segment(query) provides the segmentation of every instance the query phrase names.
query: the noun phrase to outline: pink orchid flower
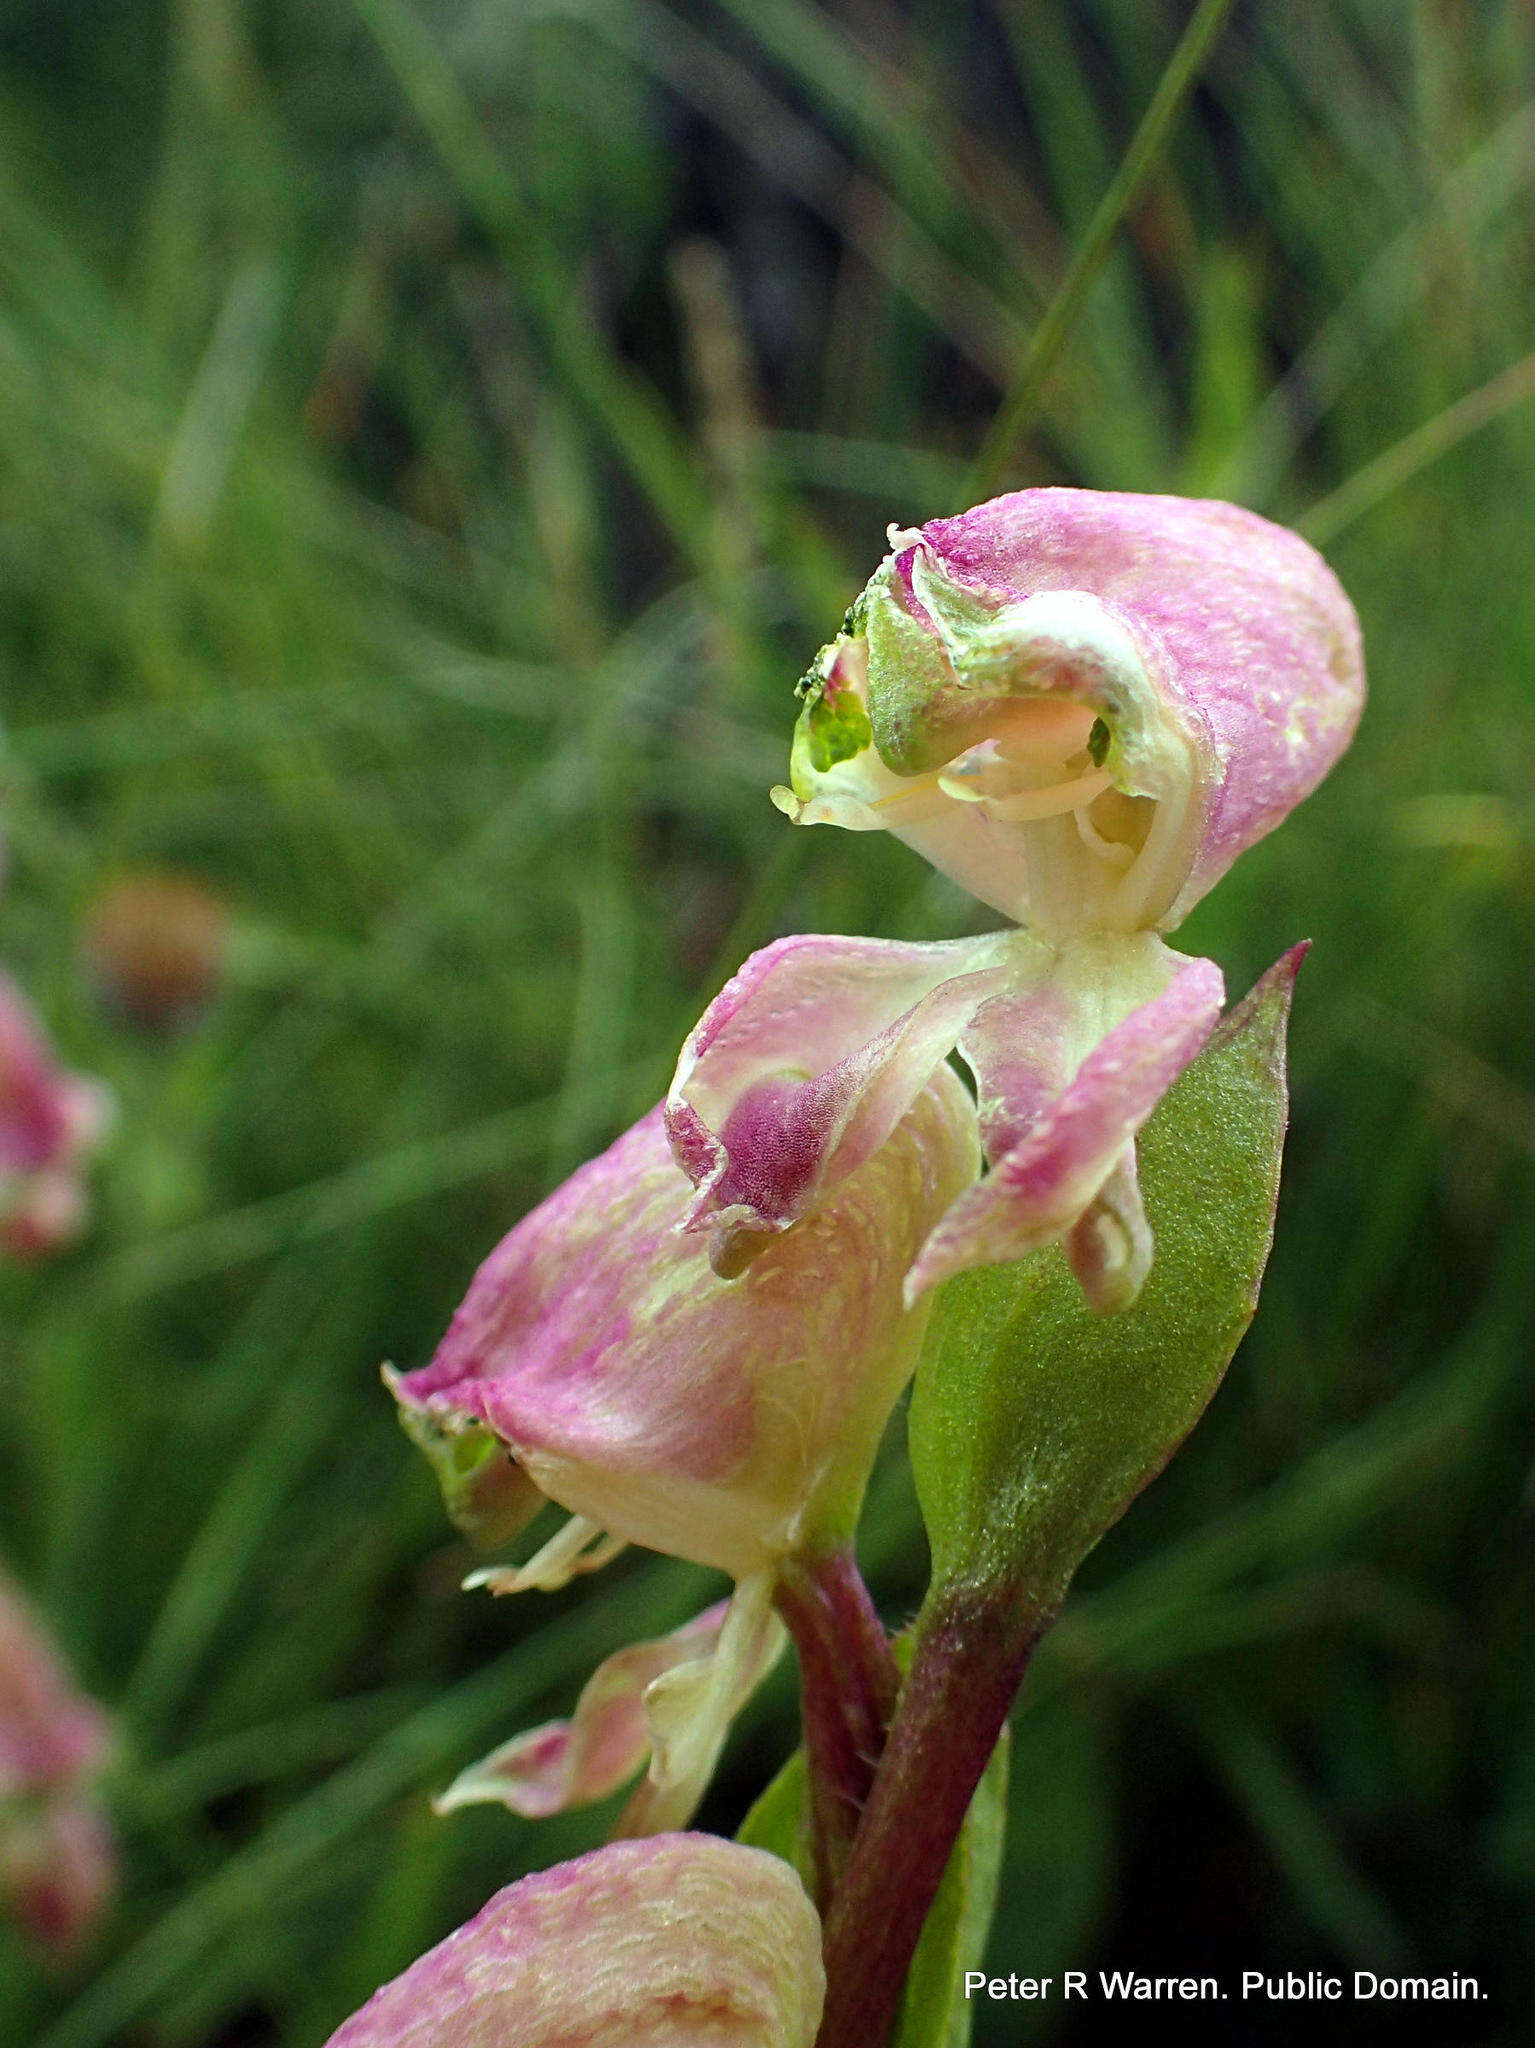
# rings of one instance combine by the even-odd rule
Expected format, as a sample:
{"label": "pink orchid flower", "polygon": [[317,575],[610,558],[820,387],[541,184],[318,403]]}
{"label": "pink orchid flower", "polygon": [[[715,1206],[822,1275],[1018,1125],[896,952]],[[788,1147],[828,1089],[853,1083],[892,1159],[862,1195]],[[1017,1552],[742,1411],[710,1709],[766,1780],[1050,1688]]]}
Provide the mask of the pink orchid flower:
{"label": "pink orchid flower", "polygon": [[479,1571],[468,1581],[500,1593],[561,1586],[632,1542],[723,1570],[737,1582],[733,1599],[660,1643],[639,1645],[608,1661],[584,1692],[574,1718],[503,1746],[447,1798],[496,1796],[525,1813],[603,1797],[649,1760],[648,1776],[620,1825],[628,1832],[684,1826],[703,1790],[734,1714],[784,1646],[772,1599],[785,1560],[830,1551],[850,1540],[883,1428],[915,1365],[926,1317],[903,1300],[902,1275],[980,1166],[973,1105],[956,1075],[936,1059],[882,1137],[800,1230],[776,1236],[737,1279],[717,1275],[700,1236],[683,1228],[693,1193],[669,1149],[660,1105],[550,1196],[484,1262],[433,1361],[420,1371],[388,1377],[408,1428],[432,1453],[465,1520],[503,1540],[544,1496],[570,1510],[570,1519],[526,1565]]}
{"label": "pink orchid flower", "polygon": [[1176,954],[1161,941],[1238,856],[1310,792],[1349,743],[1365,689],[1357,621],[1332,572],[1300,538],[1232,505],[1052,488],[1011,495],[912,532],[891,531],[892,551],[805,680],[787,788],[773,794],[794,822],[890,831],[1022,929],[939,946],[823,936],[789,938],[753,956],[705,1014],[684,1048],[666,1107],[672,1149],[697,1189],[688,1227],[709,1233],[715,1271],[738,1273],[778,1234],[800,1227],[883,1142],[938,1063],[956,1046],[974,1074],[988,1175],[962,1193],[925,1242],[906,1277],[908,1300],[967,1266],[1008,1261],[1058,1241],[1094,1308],[1116,1312],[1136,1299],[1153,1251],[1136,1179],[1135,1133],[1214,1028],[1224,994],[1217,967]]}
{"label": "pink orchid flower", "polygon": [[10,979],[0,972],[0,1248],[18,1258],[34,1258],[60,1247],[76,1234],[87,1214],[82,1167],[108,1122],[109,1104],[105,1091],[96,1082],[61,1071],[30,1007]]}
{"label": "pink orchid flower", "polygon": [[767,1853],[701,1834],[672,1834],[614,1844],[515,1883],[498,1893],[481,1912],[382,1989],[332,2036],[326,2048],[428,2048],[428,2044],[481,2043],[507,2048],[811,2048],[825,1995],[817,1915],[790,1865]]}
{"label": "pink orchid flower", "polygon": [[0,1572],[0,1899],[39,1941],[63,1951],[78,1945],[98,1919],[115,1884],[115,1856],[110,1833],[92,1788],[111,1748],[107,1723],[98,1706],[75,1690],[41,1625],[11,1583]]}

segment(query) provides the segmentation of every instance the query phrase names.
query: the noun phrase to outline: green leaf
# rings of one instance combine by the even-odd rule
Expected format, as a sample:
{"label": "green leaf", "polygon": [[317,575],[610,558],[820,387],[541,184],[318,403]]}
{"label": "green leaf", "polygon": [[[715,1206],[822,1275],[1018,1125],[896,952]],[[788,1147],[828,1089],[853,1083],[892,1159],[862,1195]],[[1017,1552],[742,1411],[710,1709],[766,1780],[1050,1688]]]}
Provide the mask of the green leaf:
{"label": "green leaf", "polygon": [[969,2048],[973,2007],[964,1995],[965,1972],[979,1968],[996,1902],[1006,1828],[1009,1738],[1006,1729],[975,1792],[962,1832],[956,1842],[909,1971],[901,2013],[892,2048]]}
{"label": "green leaf", "polygon": [[760,1848],[780,1856],[796,1869],[807,1889],[813,1896],[815,1881],[810,1824],[805,1752],[802,1748],[795,1751],[752,1806],[738,1829],[737,1840],[745,1845]]}
{"label": "green leaf", "polygon": [[[964,1972],[978,1968],[995,1906],[1006,1830],[1009,1738],[1005,1730],[973,1799],[912,1962],[894,2048],[968,2048],[971,2008],[964,1998]],[[738,1832],[739,1842],[773,1852],[793,1864],[809,1890],[813,1882],[805,1755],[798,1749],[752,1806]]]}
{"label": "green leaf", "polygon": [[909,1421],[913,1468],[934,1554],[934,1589],[1004,1583],[1039,1615],[1054,1611],[1080,1561],[1166,1462],[1203,1412],[1252,1317],[1271,1241],[1287,1105],[1283,1044],[1299,948],[1278,963],[1224,1022],[1142,1131],[1138,1146],[1141,1188],[1157,1244],[1151,1272],[1138,1303],[1120,1315],[1099,1318],[1090,1311],[1056,1247],[1015,1263],[959,1275],[940,1295],[919,1367]]}

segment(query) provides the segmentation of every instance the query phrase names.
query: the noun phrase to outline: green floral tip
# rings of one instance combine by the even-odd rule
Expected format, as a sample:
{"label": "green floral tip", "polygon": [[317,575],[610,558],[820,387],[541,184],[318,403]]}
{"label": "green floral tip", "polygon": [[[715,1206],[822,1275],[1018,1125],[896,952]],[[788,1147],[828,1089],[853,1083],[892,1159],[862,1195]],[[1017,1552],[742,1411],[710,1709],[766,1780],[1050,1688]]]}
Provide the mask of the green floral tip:
{"label": "green floral tip", "polygon": [[510,1541],[527,1527],[544,1504],[544,1498],[488,1428],[477,1424],[450,1430],[418,1411],[402,1405],[399,1415],[402,1427],[433,1468],[450,1521],[476,1549],[490,1551]]}
{"label": "green floral tip", "polygon": [[823,648],[796,688],[803,706],[796,724],[791,750],[791,790],[773,798],[793,814],[796,798],[802,798],[814,788],[816,779],[871,749],[874,736],[862,686],[866,644],[860,637],[843,634]]}
{"label": "green floral tip", "polygon": [[811,763],[818,772],[825,773],[837,764],[854,758],[872,743],[872,728],[868,715],[859,699],[851,691],[825,689],[807,705],[805,716]]}

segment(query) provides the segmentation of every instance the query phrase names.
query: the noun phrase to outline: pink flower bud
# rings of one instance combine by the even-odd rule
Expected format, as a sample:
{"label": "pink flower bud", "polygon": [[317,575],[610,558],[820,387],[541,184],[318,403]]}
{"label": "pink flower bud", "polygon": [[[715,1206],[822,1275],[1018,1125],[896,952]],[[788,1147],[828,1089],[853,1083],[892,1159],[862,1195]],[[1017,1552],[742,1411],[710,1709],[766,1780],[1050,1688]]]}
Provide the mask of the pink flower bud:
{"label": "pink flower bud", "polygon": [[28,1004],[9,978],[0,973],[0,1248],[17,1257],[35,1257],[57,1248],[76,1234],[87,1212],[81,1167],[101,1136],[110,1115],[109,1099],[98,1083],[61,1071]]}
{"label": "pink flower bud", "polygon": [[764,1852],[703,1835],[672,1834],[614,1844],[504,1888],[480,1913],[384,1987],[333,2035],[327,2048],[425,2048],[425,2044],[484,2043],[500,2048],[770,2048],[811,2048],[825,1995],[817,1915],[790,1865]]}
{"label": "pink flower bud", "polygon": [[114,1886],[115,1856],[110,1835],[91,1788],[110,1751],[109,1731],[101,1709],[74,1688],[40,1624],[10,1582],[0,1572],[0,1899],[42,1943],[61,1949],[75,1946],[96,1922]]}

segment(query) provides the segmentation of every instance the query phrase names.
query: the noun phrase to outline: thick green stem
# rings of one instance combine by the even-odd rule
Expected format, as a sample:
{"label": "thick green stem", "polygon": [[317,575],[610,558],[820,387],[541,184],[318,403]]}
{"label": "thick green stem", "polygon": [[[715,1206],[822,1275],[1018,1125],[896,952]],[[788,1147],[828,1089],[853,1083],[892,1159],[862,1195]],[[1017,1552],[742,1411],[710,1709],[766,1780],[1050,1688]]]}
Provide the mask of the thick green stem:
{"label": "thick green stem", "polygon": [[1032,1649],[1050,1619],[1005,1590],[967,1591],[938,1600],[919,1622],[911,1669],[824,1932],[828,1993],[817,2048],[885,2048],[897,2017],[911,1959],[978,1783],[1001,1734]]}
{"label": "thick green stem", "polygon": [[783,1568],[774,1597],[798,1652],[818,1891],[823,1910],[835,1892],[881,1757],[900,1682],[891,1647],[849,1547],[844,1546],[819,1556],[793,1559]]}

